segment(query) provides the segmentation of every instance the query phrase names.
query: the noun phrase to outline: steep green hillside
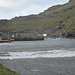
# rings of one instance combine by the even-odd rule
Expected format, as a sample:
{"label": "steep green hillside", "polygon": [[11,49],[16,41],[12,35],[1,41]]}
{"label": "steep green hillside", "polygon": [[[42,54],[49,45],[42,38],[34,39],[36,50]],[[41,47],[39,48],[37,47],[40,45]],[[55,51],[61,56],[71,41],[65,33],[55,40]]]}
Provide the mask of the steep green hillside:
{"label": "steep green hillside", "polygon": [[60,5],[54,6],[44,11],[44,12],[37,15],[24,16],[16,17],[10,20],[3,23],[1,22],[3,21],[0,21],[1,25],[0,23],[0,31],[4,31],[6,32],[10,31],[15,32],[24,32],[39,33],[47,33],[49,37],[50,36],[66,36],[71,37],[71,36],[75,37],[75,0],[70,0],[69,2],[63,5]]}

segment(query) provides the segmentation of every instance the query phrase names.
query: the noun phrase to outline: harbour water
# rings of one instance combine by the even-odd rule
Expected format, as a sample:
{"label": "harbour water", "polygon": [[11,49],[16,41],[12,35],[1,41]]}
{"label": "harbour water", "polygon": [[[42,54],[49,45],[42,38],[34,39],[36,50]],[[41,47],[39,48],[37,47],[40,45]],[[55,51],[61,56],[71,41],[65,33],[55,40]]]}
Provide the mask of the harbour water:
{"label": "harbour water", "polygon": [[15,71],[22,75],[75,75],[75,70],[74,72],[75,68],[75,39],[68,39],[62,38],[64,39],[58,38],[55,39],[51,38],[46,38],[45,40],[39,41],[20,41],[9,43],[0,43],[0,63],[1,63],[11,70],[14,71]]}

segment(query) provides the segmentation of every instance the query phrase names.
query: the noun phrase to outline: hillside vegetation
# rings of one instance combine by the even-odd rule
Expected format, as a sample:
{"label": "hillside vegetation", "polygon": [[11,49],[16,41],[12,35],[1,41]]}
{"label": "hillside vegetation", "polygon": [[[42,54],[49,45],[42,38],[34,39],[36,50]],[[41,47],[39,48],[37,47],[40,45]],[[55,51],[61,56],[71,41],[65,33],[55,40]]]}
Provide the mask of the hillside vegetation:
{"label": "hillside vegetation", "polygon": [[75,0],[70,0],[69,2],[63,5],[57,5],[49,8],[43,12],[38,14],[39,15],[35,15],[23,16],[13,18],[10,20],[0,20],[0,31],[3,32],[18,32],[33,33],[47,33],[49,37],[50,36],[56,36],[71,37],[75,37]]}

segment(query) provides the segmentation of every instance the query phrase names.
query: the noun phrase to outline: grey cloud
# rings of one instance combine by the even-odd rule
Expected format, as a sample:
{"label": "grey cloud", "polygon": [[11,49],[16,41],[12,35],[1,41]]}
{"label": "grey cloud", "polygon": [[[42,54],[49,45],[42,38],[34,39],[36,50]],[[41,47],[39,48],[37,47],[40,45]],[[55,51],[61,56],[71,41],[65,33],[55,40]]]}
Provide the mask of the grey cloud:
{"label": "grey cloud", "polygon": [[[8,6],[10,7],[0,7],[0,18],[4,18],[2,17],[7,18],[12,18],[10,17],[14,18],[12,17],[16,16],[16,14],[20,16],[22,15],[22,12],[26,12],[28,14],[34,13],[33,14],[37,12],[38,13],[40,13],[40,11],[44,10],[42,11],[46,10],[47,6],[49,9],[50,6],[55,5],[60,3],[60,4],[68,2],[70,0],[8,0],[9,2],[7,3],[12,3],[12,7]],[[35,10],[36,7],[38,10]],[[5,1],[6,1],[7,0],[5,0]],[[23,13],[23,15],[24,15],[24,14]],[[25,15],[26,15],[26,14],[25,13]]]}

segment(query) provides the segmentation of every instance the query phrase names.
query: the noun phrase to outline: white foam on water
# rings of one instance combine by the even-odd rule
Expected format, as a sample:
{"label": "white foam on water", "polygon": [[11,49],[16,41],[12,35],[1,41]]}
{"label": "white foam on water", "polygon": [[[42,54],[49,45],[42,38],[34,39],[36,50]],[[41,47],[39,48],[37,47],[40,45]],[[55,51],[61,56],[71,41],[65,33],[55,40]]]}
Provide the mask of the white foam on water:
{"label": "white foam on water", "polygon": [[34,72],[38,72],[40,70],[30,70]]}
{"label": "white foam on water", "polygon": [[[75,51],[61,50],[50,50],[48,51],[43,51],[29,52],[8,52],[8,55],[6,57],[5,55],[3,56],[0,55],[0,59],[11,59],[9,60],[17,59],[21,59],[34,58],[52,58],[65,57],[74,57],[75,55]],[[5,53],[4,52],[4,54],[5,54]]]}

